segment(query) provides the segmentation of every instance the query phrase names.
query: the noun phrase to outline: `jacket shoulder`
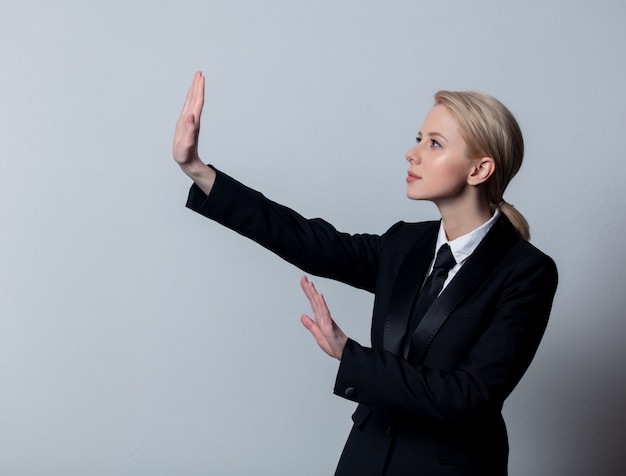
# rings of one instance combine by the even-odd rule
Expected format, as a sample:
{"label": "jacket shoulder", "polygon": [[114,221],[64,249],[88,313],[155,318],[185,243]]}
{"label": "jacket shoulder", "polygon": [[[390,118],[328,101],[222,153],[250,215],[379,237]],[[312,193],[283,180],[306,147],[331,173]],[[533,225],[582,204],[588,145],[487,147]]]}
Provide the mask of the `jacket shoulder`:
{"label": "jacket shoulder", "polygon": [[511,257],[523,260],[535,266],[541,265],[549,269],[553,269],[556,274],[557,268],[554,259],[536,247],[528,241],[521,239],[513,248],[511,251]]}
{"label": "jacket shoulder", "polygon": [[441,221],[437,220],[436,221],[412,222],[407,222],[401,221],[396,223],[385,232],[382,236],[383,240],[388,241],[399,241],[414,242],[416,238],[428,233],[437,232]]}

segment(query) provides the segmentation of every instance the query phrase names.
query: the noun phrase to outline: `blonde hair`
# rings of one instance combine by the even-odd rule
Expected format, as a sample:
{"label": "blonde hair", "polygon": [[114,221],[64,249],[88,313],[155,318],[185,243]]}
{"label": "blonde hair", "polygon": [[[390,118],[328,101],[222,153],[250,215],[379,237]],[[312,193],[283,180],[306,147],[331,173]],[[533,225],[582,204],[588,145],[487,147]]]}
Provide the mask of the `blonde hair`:
{"label": "blonde hair", "polygon": [[473,158],[482,157],[492,157],[496,163],[493,175],[482,185],[491,208],[499,207],[515,227],[522,238],[530,240],[530,232],[528,223],[521,213],[503,199],[504,191],[521,166],[524,152],[524,144],[520,127],[512,114],[504,105],[494,98],[483,93],[471,91],[462,92],[440,91],[435,94],[435,105],[444,105],[458,122],[464,139],[467,145],[469,156]]}

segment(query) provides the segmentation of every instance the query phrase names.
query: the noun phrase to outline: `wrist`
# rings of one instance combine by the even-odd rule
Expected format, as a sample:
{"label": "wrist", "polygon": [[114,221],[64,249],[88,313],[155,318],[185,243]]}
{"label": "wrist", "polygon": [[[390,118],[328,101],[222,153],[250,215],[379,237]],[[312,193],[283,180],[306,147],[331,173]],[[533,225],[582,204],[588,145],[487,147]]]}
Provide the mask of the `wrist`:
{"label": "wrist", "polygon": [[197,158],[185,164],[179,164],[182,171],[196,183],[204,193],[208,195],[216,179],[216,174],[215,170],[202,162],[198,156]]}
{"label": "wrist", "polygon": [[340,361],[342,360],[344,350],[346,346],[348,340],[347,336],[343,336],[338,347],[335,357]]}
{"label": "wrist", "polygon": [[197,155],[195,158],[183,163],[178,164],[182,171],[192,179],[197,176],[203,175],[203,168],[207,167]]}

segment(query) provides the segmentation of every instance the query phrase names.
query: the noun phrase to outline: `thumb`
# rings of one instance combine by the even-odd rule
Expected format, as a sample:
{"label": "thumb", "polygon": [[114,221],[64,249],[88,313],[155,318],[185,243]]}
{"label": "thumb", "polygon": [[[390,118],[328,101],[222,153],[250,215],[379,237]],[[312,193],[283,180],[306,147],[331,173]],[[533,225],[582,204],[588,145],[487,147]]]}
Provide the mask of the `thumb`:
{"label": "thumb", "polygon": [[316,324],[314,320],[312,318],[305,314],[303,314],[300,318],[301,323],[305,326],[304,327],[311,331],[311,327],[314,327]]}

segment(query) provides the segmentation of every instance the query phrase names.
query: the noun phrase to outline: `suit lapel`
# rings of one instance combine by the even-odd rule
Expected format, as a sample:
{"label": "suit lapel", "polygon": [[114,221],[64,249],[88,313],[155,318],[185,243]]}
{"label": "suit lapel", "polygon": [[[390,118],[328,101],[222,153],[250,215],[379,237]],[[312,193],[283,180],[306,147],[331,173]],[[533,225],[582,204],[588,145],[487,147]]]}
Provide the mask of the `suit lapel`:
{"label": "suit lapel", "polygon": [[401,265],[394,284],[385,319],[383,338],[383,349],[397,355],[402,355],[407,328],[416,296],[424,280],[434,256],[434,249],[440,222],[436,222],[430,231],[423,234],[408,252]]}
{"label": "suit lapel", "polygon": [[503,214],[468,259],[453,279],[436,300],[420,322],[412,335],[411,350],[408,359],[415,363],[421,362],[430,344],[438,331],[452,312],[474,292],[486,279],[515,243],[521,239],[507,218]]}

